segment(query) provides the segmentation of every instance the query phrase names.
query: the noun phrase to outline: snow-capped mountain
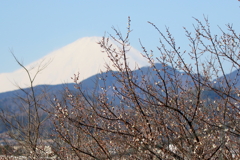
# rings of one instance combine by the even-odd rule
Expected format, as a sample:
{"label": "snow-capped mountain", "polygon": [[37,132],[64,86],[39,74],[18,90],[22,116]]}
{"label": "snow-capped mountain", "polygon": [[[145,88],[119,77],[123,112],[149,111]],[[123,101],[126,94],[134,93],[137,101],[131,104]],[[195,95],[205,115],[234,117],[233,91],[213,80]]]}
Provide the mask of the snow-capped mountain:
{"label": "snow-capped mountain", "polygon": [[[100,72],[101,71],[106,71],[105,64],[107,63],[111,65],[111,63],[106,53],[102,52],[103,49],[97,43],[102,39],[99,37],[85,37],[78,40],[47,55],[39,60],[32,63],[25,67],[30,70],[32,78],[37,71],[39,66],[42,67],[49,62],[48,66],[37,76],[34,82],[34,85],[48,84],[51,85],[66,83],[71,83],[73,82],[71,78],[75,74],[80,73],[80,80],[83,80]],[[3,92],[10,91],[18,89],[15,85],[16,84],[24,88],[29,87],[29,79],[27,73],[22,68],[11,73],[4,73],[0,74],[0,81],[1,79],[0,88],[0,93]],[[140,68],[148,64],[145,58],[135,49],[132,46],[131,49],[128,53],[128,62],[133,70],[137,63]],[[113,48],[118,46],[112,41],[109,42],[113,44]]]}

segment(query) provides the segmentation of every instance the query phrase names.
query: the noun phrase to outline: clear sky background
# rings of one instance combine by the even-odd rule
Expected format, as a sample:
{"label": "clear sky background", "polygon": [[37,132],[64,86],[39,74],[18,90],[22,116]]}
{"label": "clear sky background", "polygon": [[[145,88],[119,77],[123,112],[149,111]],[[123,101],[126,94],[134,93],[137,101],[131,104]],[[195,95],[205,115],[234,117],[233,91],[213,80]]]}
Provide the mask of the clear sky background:
{"label": "clear sky background", "polygon": [[[51,0],[52,1],[44,0],[39,1],[27,0],[8,0],[0,0],[0,73],[12,72],[19,68],[12,56],[10,51],[13,51],[17,58],[21,60],[26,65],[34,61],[39,59],[53,51],[73,42],[79,38],[91,36],[103,36],[105,32],[113,33],[111,27],[114,26],[126,33],[127,21],[129,15],[132,21],[132,27],[133,31],[130,40],[132,46],[141,51],[138,39],[140,38],[149,51],[151,49],[155,50],[158,45],[158,36],[156,30],[146,22],[151,21],[164,31],[165,26],[169,27],[176,39],[179,46],[187,47],[188,43],[183,29],[184,26],[192,30],[192,25],[196,23],[193,17],[203,20],[203,15],[208,17],[212,28],[215,33],[219,33],[218,25],[224,29],[226,24],[231,23],[239,34],[240,30],[240,3],[236,0],[145,0],[123,0],[119,1],[115,0],[93,0],[89,1],[85,0],[73,0],[69,1]],[[157,51],[154,56],[158,56]]]}

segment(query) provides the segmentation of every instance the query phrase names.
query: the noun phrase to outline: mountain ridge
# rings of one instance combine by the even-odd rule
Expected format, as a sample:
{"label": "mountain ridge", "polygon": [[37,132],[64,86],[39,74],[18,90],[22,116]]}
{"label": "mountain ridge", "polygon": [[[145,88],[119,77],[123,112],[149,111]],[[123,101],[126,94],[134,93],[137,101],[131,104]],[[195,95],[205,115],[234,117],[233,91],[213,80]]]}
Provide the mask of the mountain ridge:
{"label": "mountain ridge", "polygon": [[[33,76],[37,71],[39,65],[44,67],[45,63],[49,65],[41,72],[39,74],[34,82],[35,85],[40,85],[47,84],[52,85],[65,83],[69,83],[74,74],[80,73],[80,79],[83,80],[89,77],[106,70],[105,65],[107,62],[111,67],[111,63],[106,53],[103,53],[101,48],[99,44],[96,44],[103,38],[99,37],[86,37],[76,40],[76,41],[50,53],[42,58],[26,66],[30,71]],[[4,73],[0,74],[0,78],[2,83],[0,85],[0,93],[10,91],[17,89],[14,85],[15,83],[23,88],[28,88],[29,80],[26,72],[22,68],[10,73]],[[143,58],[139,51],[138,51],[132,47],[131,48],[128,54],[128,61],[132,69],[136,63],[141,67],[147,65],[147,61]],[[113,44],[113,47],[118,48],[115,42],[110,40],[110,44]]]}

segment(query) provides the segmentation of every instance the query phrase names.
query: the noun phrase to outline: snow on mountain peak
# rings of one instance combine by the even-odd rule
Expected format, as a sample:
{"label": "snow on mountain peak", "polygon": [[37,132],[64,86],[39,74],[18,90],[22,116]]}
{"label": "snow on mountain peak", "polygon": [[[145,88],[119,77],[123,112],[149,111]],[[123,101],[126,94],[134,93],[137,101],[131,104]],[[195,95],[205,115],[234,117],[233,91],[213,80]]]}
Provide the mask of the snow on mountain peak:
{"label": "snow on mountain peak", "polygon": [[[47,67],[38,75],[34,82],[34,85],[48,84],[52,85],[56,84],[69,83],[73,83],[71,78],[75,74],[80,73],[80,80],[83,80],[100,72],[101,71],[106,71],[105,64],[110,62],[110,61],[106,53],[101,51],[103,50],[97,42],[101,41],[101,37],[84,37],[55,51],[52,52],[39,60],[32,63],[26,66],[26,68],[31,69],[31,75],[33,76],[36,72],[39,65],[42,66],[48,62],[51,61]],[[26,72],[22,68],[11,73],[6,73],[0,74],[0,81],[1,79],[0,88],[0,93],[3,92],[10,91],[18,89],[14,84],[16,84],[23,88],[29,87],[29,80]],[[132,47],[128,53],[128,62],[133,70],[137,62],[139,68],[147,65],[146,59],[142,57],[140,53]],[[115,43],[111,41],[110,42],[113,46],[117,47]]]}

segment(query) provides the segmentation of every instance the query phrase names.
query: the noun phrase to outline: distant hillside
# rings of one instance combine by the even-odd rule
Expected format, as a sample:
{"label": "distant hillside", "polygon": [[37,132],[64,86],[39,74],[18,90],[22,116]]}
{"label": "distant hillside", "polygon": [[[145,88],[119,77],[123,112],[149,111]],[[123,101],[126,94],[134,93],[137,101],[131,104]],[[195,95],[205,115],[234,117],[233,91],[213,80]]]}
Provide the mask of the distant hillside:
{"label": "distant hillside", "polygon": [[[118,85],[117,81],[116,83],[116,78],[111,75],[114,74],[118,75],[119,74],[117,71],[105,72],[101,74],[97,74],[86,79],[80,82],[83,89],[93,89],[95,85],[99,90],[100,87],[104,85],[102,80],[99,79],[99,77],[106,77],[106,82],[104,83],[108,86]],[[66,87],[67,87],[71,90],[75,89],[74,88],[74,84],[72,83],[66,83],[68,84],[48,85],[39,85],[35,87],[34,88],[37,94],[41,94],[43,90],[49,94],[50,95],[57,95],[62,92],[63,92]],[[156,68],[161,71],[160,72],[161,76],[165,77],[166,80],[170,80],[168,79],[173,78],[174,73],[173,72],[175,71],[179,80],[181,80],[182,85],[186,87],[192,83],[190,82],[187,85],[186,83],[187,79],[189,82],[190,80],[190,77],[170,67],[165,67],[166,73],[163,70],[163,66],[160,64],[156,64]],[[14,90],[16,91],[12,91],[1,93],[0,94],[0,107],[3,108],[12,108],[13,104],[12,98],[13,98],[17,96],[24,96],[24,93],[20,90]],[[141,76],[143,75],[153,84],[160,81],[158,77],[151,67],[143,67],[139,70],[136,70],[132,71],[133,75],[138,76],[138,81],[141,81]],[[30,91],[29,89],[25,89],[27,93],[28,92]]]}
{"label": "distant hillside", "polygon": [[226,75],[226,79],[226,81],[224,76],[222,76],[214,80],[215,85],[216,87],[220,87],[227,86],[227,82],[228,84],[228,85],[234,88],[239,88],[240,86],[240,69],[236,70]]}
{"label": "distant hillside", "polygon": [[[162,83],[158,76],[160,76],[153,70],[157,69],[162,77],[165,78],[165,81],[168,82],[167,87],[172,87],[174,88],[176,84],[171,83],[171,79],[177,78],[177,82],[175,79],[174,82],[180,83],[183,88],[187,89],[193,87],[193,83],[188,75],[172,68],[168,66],[164,66],[161,64],[155,64],[156,68],[147,67],[143,67],[138,70],[131,71],[135,77],[136,83],[140,83],[143,77],[149,81],[153,86],[157,84]],[[120,76],[120,72],[114,71],[108,71],[110,72],[105,72],[101,74],[97,74],[90,77],[84,80],[79,84],[83,90],[90,92],[96,92],[100,91],[102,86],[106,85],[109,89],[108,95],[111,99],[113,86],[121,87],[117,81],[117,77]],[[14,90],[16,91],[11,91],[3,93],[0,93],[0,109],[4,111],[5,110],[11,111],[15,114],[21,114],[21,112],[18,108],[16,104],[18,104],[19,99],[16,97],[24,97],[26,96],[24,92],[20,90]],[[48,98],[53,99],[54,96],[61,97],[65,92],[66,87],[70,90],[77,90],[74,88],[75,84],[73,83],[65,83],[67,84],[49,85],[39,85],[34,88],[36,95],[45,94],[46,92]],[[208,89],[202,92],[202,98],[216,99],[220,97],[214,92]],[[233,78],[236,83],[236,86],[239,87],[239,83],[238,79],[239,71],[234,71],[234,72],[226,76],[230,81]],[[218,79],[213,81],[216,85],[217,88],[222,86],[220,82],[223,81],[223,76]],[[0,121],[0,133],[6,131],[4,125]],[[23,90],[27,92],[31,92],[29,88]],[[180,88],[176,88],[177,89],[180,93]],[[101,80],[105,77],[105,81]],[[117,75],[115,77],[112,75]],[[191,76],[196,76],[195,74]]]}

